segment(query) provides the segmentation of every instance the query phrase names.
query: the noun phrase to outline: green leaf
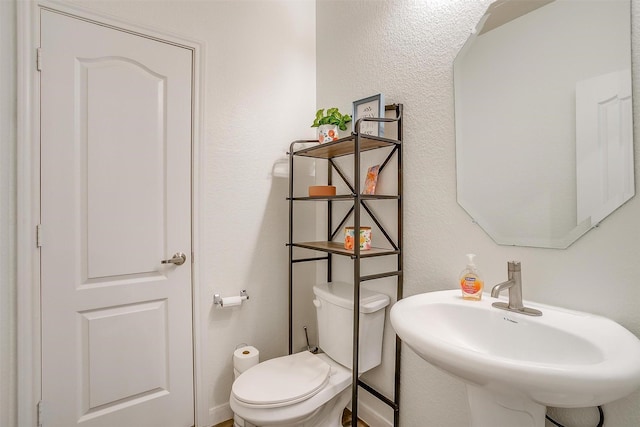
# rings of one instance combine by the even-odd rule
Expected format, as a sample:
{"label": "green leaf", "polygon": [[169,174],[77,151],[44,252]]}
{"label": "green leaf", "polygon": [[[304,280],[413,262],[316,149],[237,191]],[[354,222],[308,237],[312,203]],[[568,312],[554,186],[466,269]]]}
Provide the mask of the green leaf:
{"label": "green leaf", "polygon": [[312,127],[317,127],[321,124],[320,121],[323,116],[324,110],[325,109],[320,109],[316,112],[316,116],[311,126]]}
{"label": "green leaf", "polygon": [[346,130],[346,123],[349,123],[352,119],[349,114],[341,114],[338,108],[333,107],[326,110],[326,114],[324,109],[320,109],[316,112],[316,116],[311,127],[317,127],[321,125],[329,124],[338,126],[342,131]]}

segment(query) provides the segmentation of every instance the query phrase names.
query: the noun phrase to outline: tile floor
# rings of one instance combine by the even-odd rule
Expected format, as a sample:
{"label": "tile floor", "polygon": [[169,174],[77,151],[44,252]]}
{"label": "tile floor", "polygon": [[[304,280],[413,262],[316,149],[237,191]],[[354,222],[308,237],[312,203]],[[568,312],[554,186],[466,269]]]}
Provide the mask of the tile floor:
{"label": "tile floor", "polygon": [[[350,427],[351,425],[351,412],[347,409],[345,409],[343,413],[342,422],[343,427]],[[233,420],[229,420],[222,423],[220,423],[212,427],[233,427]],[[369,427],[368,425],[361,420],[358,420],[357,427]]]}

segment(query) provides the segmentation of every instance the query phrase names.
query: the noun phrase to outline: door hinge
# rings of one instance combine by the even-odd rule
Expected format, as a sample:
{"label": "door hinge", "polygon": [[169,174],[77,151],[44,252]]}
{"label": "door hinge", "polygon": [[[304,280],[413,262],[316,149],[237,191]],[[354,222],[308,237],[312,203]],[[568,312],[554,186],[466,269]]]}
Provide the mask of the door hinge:
{"label": "door hinge", "polygon": [[39,223],[36,227],[36,244],[37,248],[41,248],[42,246],[42,225],[40,224]]}
{"label": "door hinge", "polygon": [[39,401],[37,404],[37,426],[40,427],[44,425],[43,419],[44,405],[42,401]]}
{"label": "door hinge", "polygon": [[36,67],[37,71],[42,71],[42,48],[38,47],[36,50]]}

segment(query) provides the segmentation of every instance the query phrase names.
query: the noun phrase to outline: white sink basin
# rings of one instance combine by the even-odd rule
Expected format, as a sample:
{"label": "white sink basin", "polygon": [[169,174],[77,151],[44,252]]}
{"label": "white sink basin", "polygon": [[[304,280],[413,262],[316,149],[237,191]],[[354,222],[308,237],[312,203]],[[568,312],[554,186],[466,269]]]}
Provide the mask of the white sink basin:
{"label": "white sink basin", "polygon": [[526,410],[534,419],[532,426],[544,425],[543,406],[568,407],[584,407],[605,404],[630,394],[640,386],[640,340],[626,329],[609,319],[595,315],[527,302],[525,305],[543,311],[543,316],[533,317],[498,309],[490,305],[497,300],[485,294],[481,301],[466,301],[461,298],[459,289],[421,294],[406,298],[396,303],[390,313],[391,324],[400,338],[423,359],[457,377],[467,382],[473,418],[474,405],[486,405],[485,399],[514,410],[531,407],[532,411]]}

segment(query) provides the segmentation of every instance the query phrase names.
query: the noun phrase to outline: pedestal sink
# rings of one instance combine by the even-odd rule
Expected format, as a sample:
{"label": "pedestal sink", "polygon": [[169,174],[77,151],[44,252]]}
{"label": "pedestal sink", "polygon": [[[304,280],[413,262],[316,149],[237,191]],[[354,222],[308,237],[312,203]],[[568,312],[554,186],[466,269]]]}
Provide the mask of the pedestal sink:
{"label": "pedestal sink", "polygon": [[546,406],[573,408],[601,405],[626,396],[640,387],[640,340],[620,325],[605,317],[528,302],[528,306],[542,311],[543,316],[533,317],[501,310],[491,306],[496,299],[484,294],[481,301],[462,300],[459,289],[420,294],[403,299],[394,305],[390,313],[391,324],[400,338],[423,359],[466,382],[473,426],[481,427],[496,426],[544,427]]}

